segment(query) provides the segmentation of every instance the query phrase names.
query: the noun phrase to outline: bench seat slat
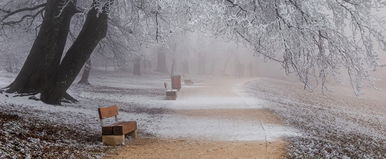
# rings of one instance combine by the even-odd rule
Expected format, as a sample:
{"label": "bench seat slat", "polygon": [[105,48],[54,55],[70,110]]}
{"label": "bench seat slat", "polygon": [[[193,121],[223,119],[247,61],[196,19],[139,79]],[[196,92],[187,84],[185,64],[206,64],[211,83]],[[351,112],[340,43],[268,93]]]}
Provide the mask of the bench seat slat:
{"label": "bench seat slat", "polygon": [[123,122],[112,123],[114,124],[103,126],[102,129],[102,135],[125,135],[136,130],[137,128],[137,122],[135,121],[121,121]]}

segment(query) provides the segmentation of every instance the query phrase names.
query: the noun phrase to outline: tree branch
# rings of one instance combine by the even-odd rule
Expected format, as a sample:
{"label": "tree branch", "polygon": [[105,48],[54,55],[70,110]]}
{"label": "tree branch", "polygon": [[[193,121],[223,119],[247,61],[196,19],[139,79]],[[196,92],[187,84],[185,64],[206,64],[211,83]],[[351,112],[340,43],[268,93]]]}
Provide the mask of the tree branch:
{"label": "tree branch", "polygon": [[[2,23],[2,25],[13,25],[21,22],[28,18],[30,18],[35,19],[38,15],[44,11],[44,9],[42,9],[40,10],[34,14],[32,15],[25,15],[18,20],[14,21],[10,21]],[[30,25],[32,25],[33,21],[32,21]]]}
{"label": "tree branch", "polygon": [[1,10],[5,12],[10,12],[2,18],[1,21],[2,22],[6,19],[13,15],[14,15],[21,12],[28,11],[32,11],[46,6],[47,3],[45,3],[31,7],[29,7],[18,9],[14,11],[11,11]]}

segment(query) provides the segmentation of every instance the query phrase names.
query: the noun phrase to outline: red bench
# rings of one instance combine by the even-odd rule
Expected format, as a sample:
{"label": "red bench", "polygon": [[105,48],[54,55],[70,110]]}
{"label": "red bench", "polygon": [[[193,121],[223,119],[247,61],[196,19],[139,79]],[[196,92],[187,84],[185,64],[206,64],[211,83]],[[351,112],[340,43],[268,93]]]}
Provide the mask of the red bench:
{"label": "red bench", "polygon": [[[118,108],[115,104],[111,106],[98,108],[98,111],[102,129],[102,142],[107,145],[115,145],[124,144],[125,139],[124,141],[126,135],[130,135],[133,139],[137,137],[137,125],[136,121],[122,121],[118,122],[118,117],[117,119],[118,113]],[[104,126],[103,119],[110,118],[115,116],[115,123],[105,125]]]}

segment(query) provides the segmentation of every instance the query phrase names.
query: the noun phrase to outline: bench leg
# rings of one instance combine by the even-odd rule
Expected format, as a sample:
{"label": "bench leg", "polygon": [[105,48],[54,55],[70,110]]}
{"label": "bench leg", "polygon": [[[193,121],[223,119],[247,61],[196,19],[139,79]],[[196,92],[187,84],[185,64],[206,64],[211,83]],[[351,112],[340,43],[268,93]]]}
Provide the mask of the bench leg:
{"label": "bench leg", "polygon": [[104,135],[103,134],[102,139],[103,144],[112,146],[119,145],[124,145],[125,143],[125,136],[123,135]]}
{"label": "bench leg", "polygon": [[129,134],[133,139],[136,139],[137,137],[137,130],[135,130]]}

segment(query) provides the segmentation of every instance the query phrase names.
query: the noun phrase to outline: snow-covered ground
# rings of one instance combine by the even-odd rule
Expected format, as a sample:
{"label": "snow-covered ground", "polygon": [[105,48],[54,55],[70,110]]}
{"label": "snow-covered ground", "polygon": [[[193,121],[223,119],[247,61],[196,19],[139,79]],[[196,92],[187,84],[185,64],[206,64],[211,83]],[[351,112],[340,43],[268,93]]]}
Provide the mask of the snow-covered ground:
{"label": "snow-covered ground", "polygon": [[154,127],[154,129],[149,129],[157,135],[157,136],[178,139],[178,138],[189,139],[211,140],[218,141],[273,141],[278,139],[284,136],[293,136],[297,135],[293,129],[287,128],[279,125],[267,124],[263,124],[259,121],[232,120],[222,119],[215,119],[199,117],[190,117],[175,115],[166,115],[159,123],[159,127]]}
{"label": "snow-covered ground", "polygon": [[[162,118],[154,129],[149,130],[160,137],[175,138],[203,139],[207,140],[230,141],[255,141],[276,140],[284,136],[293,136],[298,135],[295,130],[281,125],[267,124],[257,120],[244,120],[216,119],[210,116],[199,116],[199,117],[180,115],[172,113],[173,114],[168,114],[162,115]],[[173,110],[182,110],[180,111],[188,110],[215,110],[219,109],[223,110],[226,109],[230,111],[233,109],[260,109],[264,108],[263,103],[248,97],[242,97],[208,96],[204,97],[200,96],[190,96],[186,98],[180,98],[176,101],[167,101],[166,108]]]}
{"label": "snow-covered ground", "polygon": [[[289,141],[287,158],[386,158],[386,109],[385,105],[386,101],[383,95],[367,97],[351,97],[343,93],[326,95],[320,93],[303,91],[301,86],[293,83],[269,79],[260,79],[249,82],[245,85],[235,85],[230,91],[223,88],[215,89],[203,79],[192,79],[199,82],[192,86],[184,86],[177,101],[164,100],[164,92],[163,83],[168,80],[168,75],[149,75],[141,77],[130,77],[117,73],[94,73],[90,81],[92,86],[73,85],[68,92],[79,99],[80,103],[58,106],[46,105],[39,101],[32,100],[27,97],[16,97],[12,94],[0,94],[0,124],[2,128],[0,132],[0,158],[7,157],[34,157],[43,155],[48,158],[52,157],[95,158],[102,157],[110,147],[103,146],[100,141],[100,125],[97,112],[97,107],[117,104],[120,108],[120,120],[138,120],[141,137],[146,137],[166,139],[182,139],[228,141],[273,141],[284,137]],[[259,110],[268,109],[273,111],[285,121],[286,126],[270,123],[265,123],[259,120],[248,118],[238,119],[218,118],[210,116],[196,116],[177,113],[187,111],[240,110]],[[0,72],[0,87],[6,87],[16,75]],[[218,87],[228,84],[218,83]]]}
{"label": "snow-covered ground", "polygon": [[337,86],[332,88],[336,90],[335,92],[330,92],[324,95],[319,92],[310,92],[302,90],[300,85],[294,83],[270,79],[258,79],[260,80],[248,83],[247,87],[250,93],[255,94],[257,98],[267,100],[270,104],[270,108],[290,125],[301,131],[303,135],[289,138],[288,158],[386,158],[386,119],[385,94],[378,97],[369,92],[370,97],[357,97],[351,96],[352,92],[348,91],[343,91],[345,88]]}
{"label": "snow-covered ground", "polygon": [[[65,104],[58,106],[46,105],[39,101],[32,100],[27,97],[16,97],[12,94],[0,94],[0,106],[3,113],[17,116],[23,120],[33,119],[45,126],[57,125],[68,131],[68,135],[73,131],[77,131],[79,136],[86,136],[85,141],[78,137],[69,141],[61,141],[49,142],[32,136],[30,140],[34,140],[35,144],[13,145],[4,151],[9,153],[0,153],[0,157],[11,156],[15,149],[22,149],[17,155],[24,156],[34,155],[34,149],[41,149],[42,145],[49,147],[62,147],[59,152],[66,151],[63,156],[73,153],[75,157],[101,157],[107,148],[100,144],[100,125],[97,111],[98,107],[116,104],[120,107],[119,119],[124,120],[137,120],[141,137],[152,137],[168,139],[182,139],[228,141],[262,141],[275,140],[285,136],[301,135],[291,128],[273,124],[267,124],[257,120],[234,120],[188,116],[174,113],[178,110],[226,109],[260,109],[265,107],[263,101],[242,94],[235,96],[218,96],[188,95],[182,96],[176,101],[170,101],[164,100],[164,92],[163,83],[168,80],[168,75],[150,75],[138,77],[130,77],[117,73],[94,73],[90,81],[92,86],[73,85],[68,92],[81,102],[74,104]],[[15,75],[4,73],[0,73],[0,87],[4,87],[12,81]],[[7,135],[6,141],[0,141],[1,145],[15,137],[12,131],[18,131],[14,129],[3,132]],[[199,82],[192,86],[187,86],[186,89],[198,88],[204,90],[209,86]],[[10,127],[23,127],[22,122],[8,123]],[[71,149],[67,147],[68,143],[82,147]],[[53,151],[49,153],[53,156],[58,152]],[[194,81],[203,81],[203,79],[194,79]],[[238,86],[234,91],[240,91]],[[57,133],[64,131],[59,129]],[[31,130],[26,132],[35,132]]]}
{"label": "snow-covered ground", "polygon": [[[210,96],[190,95],[179,97],[177,101],[164,100],[163,83],[169,80],[163,76],[159,77],[150,77],[132,78],[126,81],[125,77],[121,78],[113,78],[107,79],[95,78],[93,83],[100,86],[91,90],[83,89],[82,91],[76,90],[78,97],[99,101],[115,103],[119,102],[119,106],[126,112],[120,114],[121,118],[127,120],[137,120],[140,127],[144,133],[161,138],[181,138],[235,141],[274,140],[283,136],[288,136],[297,135],[294,130],[281,126],[269,124],[263,124],[258,121],[243,121],[220,119],[216,119],[201,117],[193,117],[175,114],[173,110],[189,110],[212,109],[260,109],[264,107],[262,101],[244,95],[234,96]],[[205,83],[196,83],[195,87],[204,90],[207,88],[212,89]],[[148,114],[156,109],[161,113],[153,114]],[[184,87],[184,89],[189,89],[194,86]],[[235,91],[240,91],[238,86]],[[137,111],[139,109],[145,111]]]}

